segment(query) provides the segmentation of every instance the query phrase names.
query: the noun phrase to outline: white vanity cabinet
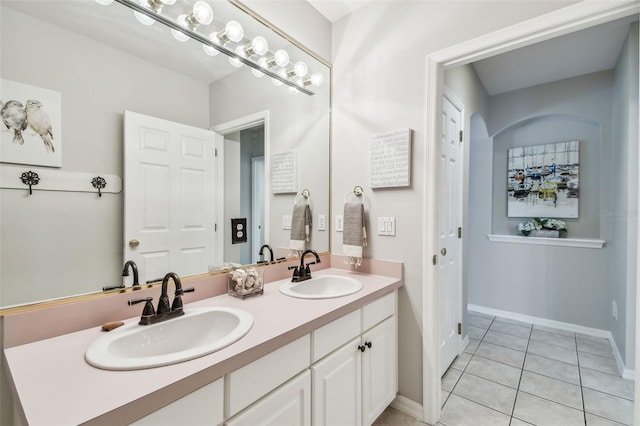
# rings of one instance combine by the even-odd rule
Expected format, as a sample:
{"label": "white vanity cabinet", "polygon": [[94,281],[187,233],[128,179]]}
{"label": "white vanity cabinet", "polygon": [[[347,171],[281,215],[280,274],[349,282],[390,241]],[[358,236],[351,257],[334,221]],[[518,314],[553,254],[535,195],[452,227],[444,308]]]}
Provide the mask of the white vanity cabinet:
{"label": "white vanity cabinet", "polygon": [[222,423],[223,417],[224,379],[220,378],[214,382],[207,385],[134,422],[131,424],[136,426],[151,425],[160,426],[164,425],[168,426],[181,425],[203,426],[210,425],[214,426]]}
{"label": "white vanity cabinet", "polygon": [[[356,312],[360,317],[361,327],[352,339],[324,358],[314,363],[311,368],[313,392],[313,425],[370,425],[395,398],[397,391],[397,329],[395,313],[396,307],[396,293],[394,292],[364,307]],[[339,329],[343,332],[337,334],[340,341],[344,339],[345,331],[353,319],[350,314],[314,331],[314,347],[318,335],[322,336],[321,340],[325,346],[323,329]]]}

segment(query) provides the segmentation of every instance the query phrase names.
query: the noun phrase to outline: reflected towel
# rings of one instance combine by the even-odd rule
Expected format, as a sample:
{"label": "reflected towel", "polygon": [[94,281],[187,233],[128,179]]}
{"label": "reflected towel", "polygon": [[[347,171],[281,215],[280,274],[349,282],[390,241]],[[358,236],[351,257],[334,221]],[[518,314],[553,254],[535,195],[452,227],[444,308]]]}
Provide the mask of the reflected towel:
{"label": "reflected towel", "polygon": [[292,215],[290,239],[290,249],[294,256],[300,256],[306,247],[306,244],[309,240],[312,223],[312,216],[310,208],[305,199],[303,202],[294,205]]}
{"label": "reflected towel", "polygon": [[353,265],[356,267],[360,266],[362,262],[363,249],[367,244],[365,217],[365,213],[364,206],[359,198],[350,202],[346,202],[344,206],[343,223],[343,253],[345,256],[345,263]]}

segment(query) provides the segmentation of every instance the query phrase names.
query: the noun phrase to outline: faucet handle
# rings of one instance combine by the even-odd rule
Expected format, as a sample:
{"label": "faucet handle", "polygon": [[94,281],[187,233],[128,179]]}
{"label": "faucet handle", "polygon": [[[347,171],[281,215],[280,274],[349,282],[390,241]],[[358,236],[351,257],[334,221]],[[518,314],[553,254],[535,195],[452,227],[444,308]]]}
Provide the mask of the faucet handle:
{"label": "faucet handle", "polygon": [[195,288],[191,288],[176,290],[176,291],[173,302],[171,307],[171,311],[172,311],[184,308],[183,307],[181,296],[185,293],[195,292]]}
{"label": "faucet handle", "polygon": [[151,297],[146,297],[148,298],[144,298],[129,300],[127,305],[131,306],[140,303],[145,302],[145,305],[143,309],[142,317],[150,317],[155,315],[155,310],[152,303],[153,298]]}

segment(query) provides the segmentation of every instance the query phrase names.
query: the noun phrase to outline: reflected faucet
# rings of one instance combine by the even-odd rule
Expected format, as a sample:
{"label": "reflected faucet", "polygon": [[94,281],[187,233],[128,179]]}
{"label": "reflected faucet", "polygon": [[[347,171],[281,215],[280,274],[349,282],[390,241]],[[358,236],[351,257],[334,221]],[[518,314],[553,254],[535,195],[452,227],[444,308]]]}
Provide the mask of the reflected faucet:
{"label": "reflected faucet", "polygon": [[[300,265],[296,267],[289,267],[289,269],[294,269],[294,270],[291,282],[298,282],[307,280],[312,278],[311,275],[310,265],[316,264],[320,264],[321,262],[320,258],[316,251],[308,249],[303,252],[300,258]],[[313,254],[315,257],[315,261],[310,263],[304,264],[304,259],[307,254]]]}
{"label": "reflected faucet", "polygon": [[140,288],[139,279],[139,275],[137,266],[135,262],[131,260],[128,260],[124,265],[122,273],[122,276],[125,277],[129,276],[129,266],[133,272],[133,280],[132,287],[135,287]]}
{"label": "reflected faucet", "polygon": [[[267,248],[270,254],[270,258],[268,262],[271,263],[272,262],[274,261],[274,256],[273,249],[267,244],[263,244],[265,245],[262,245],[259,251],[259,256],[263,256],[264,249]],[[268,261],[265,260],[263,260],[259,262],[257,263],[265,263]]]}

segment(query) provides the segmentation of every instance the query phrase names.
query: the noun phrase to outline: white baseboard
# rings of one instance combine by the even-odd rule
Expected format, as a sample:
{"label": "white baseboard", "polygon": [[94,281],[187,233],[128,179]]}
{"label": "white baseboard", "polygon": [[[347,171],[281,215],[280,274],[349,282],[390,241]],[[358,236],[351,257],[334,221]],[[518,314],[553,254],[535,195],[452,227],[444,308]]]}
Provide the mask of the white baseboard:
{"label": "white baseboard", "polygon": [[397,395],[395,399],[391,402],[390,406],[403,413],[410,416],[415,418],[420,421],[422,421],[422,417],[423,411],[422,405],[410,399],[400,395]]}
{"label": "white baseboard", "polygon": [[458,355],[462,354],[468,345],[470,341],[469,342],[469,338],[468,333],[462,340],[458,351]]}
{"label": "white baseboard", "polygon": [[629,380],[635,380],[635,370],[629,369],[625,367],[620,353],[613,337],[610,331],[599,329],[558,321],[506,311],[494,309],[468,303],[467,308],[471,311],[475,311],[489,315],[526,322],[538,325],[546,326],[572,332],[608,339],[612,348],[618,369],[622,377]]}

